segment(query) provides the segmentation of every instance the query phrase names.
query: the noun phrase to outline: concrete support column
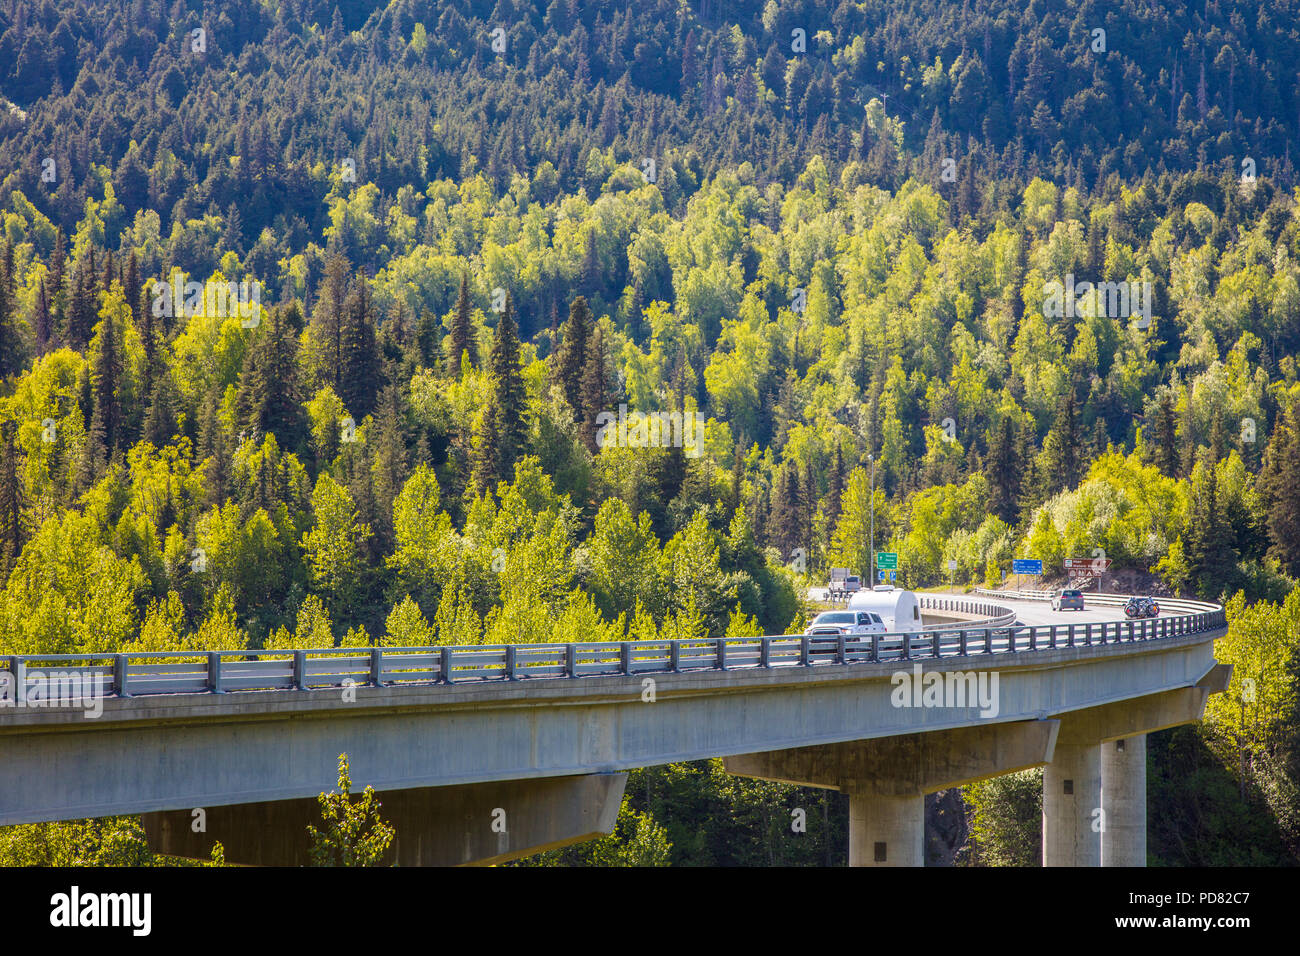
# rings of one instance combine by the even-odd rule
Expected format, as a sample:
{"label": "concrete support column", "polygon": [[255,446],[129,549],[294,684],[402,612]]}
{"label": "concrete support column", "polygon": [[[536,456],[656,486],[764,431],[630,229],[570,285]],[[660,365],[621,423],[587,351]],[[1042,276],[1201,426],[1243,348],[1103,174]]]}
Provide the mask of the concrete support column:
{"label": "concrete support column", "polygon": [[1104,827],[1101,834],[1101,866],[1146,867],[1147,832],[1146,791],[1146,734],[1126,738],[1103,743],[1101,761],[1102,801]]}
{"label": "concrete support column", "polygon": [[1058,741],[1052,761],[1044,767],[1043,784],[1043,866],[1099,866],[1101,861],[1100,822],[1094,825],[1101,807],[1101,747],[1097,744],[1064,744]]}
{"label": "concrete support column", "polygon": [[924,866],[924,796],[881,796],[864,793],[850,792],[850,835],[849,866]]}

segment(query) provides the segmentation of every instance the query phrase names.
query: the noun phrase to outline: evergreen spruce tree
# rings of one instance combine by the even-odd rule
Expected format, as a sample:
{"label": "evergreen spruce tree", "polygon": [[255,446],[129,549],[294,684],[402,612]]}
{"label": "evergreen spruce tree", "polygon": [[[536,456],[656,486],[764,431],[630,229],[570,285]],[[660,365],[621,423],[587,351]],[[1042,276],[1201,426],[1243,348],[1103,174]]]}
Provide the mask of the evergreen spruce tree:
{"label": "evergreen spruce tree", "polygon": [[1209,450],[1209,459],[1211,463],[1216,463],[1224,458],[1227,450],[1227,435],[1222,411],[1216,411],[1211,426]]}
{"label": "evergreen spruce tree", "polygon": [[495,331],[489,362],[492,390],[488,406],[497,443],[497,477],[507,481],[513,477],[515,463],[524,451],[528,430],[526,416],[526,393],[520,369],[517,329],[513,315],[513,302],[508,294],[504,311],[501,315]]}
{"label": "evergreen spruce tree", "polygon": [[561,328],[561,342],[557,353],[554,373],[560,384],[577,421],[584,420],[582,397],[582,375],[589,349],[588,341],[593,323],[587,300],[579,295],[572,302],[568,318]]}
{"label": "evergreen spruce tree", "polygon": [[123,433],[123,415],[119,391],[123,372],[123,363],[120,335],[115,309],[110,306],[103,310],[98,332],[97,347],[92,360],[94,397],[94,411],[91,422],[98,422],[105,452],[110,458],[116,453],[126,437]]}
{"label": "evergreen spruce tree", "polygon": [[46,284],[43,279],[39,285],[33,320],[33,328],[38,356],[46,354],[50,350],[52,343],[52,320],[50,303]]}
{"label": "evergreen spruce tree", "polygon": [[446,356],[446,374],[452,378],[459,378],[463,354],[468,353],[470,364],[478,366],[478,358],[471,315],[467,275],[462,273],[460,289],[450,332],[445,342],[448,348]]}
{"label": "evergreen spruce tree", "polygon": [[363,269],[357,276],[345,305],[341,345],[342,349],[338,394],[353,417],[359,422],[373,411],[378,392],[382,384],[382,375],[376,343],[374,308],[366,274]]}
{"label": "evergreen spruce tree", "polygon": [[788,560],[794,549],[805,545],[803,494],[797,468],[792,462],[788,462],[780,468],[772,501],[772,508],[770,533],[784,560]]}
{"label": "evergreen spruce tree", "polygon": [[604,346],[602,329],[597,322],[592,334],[582,378],[582,397],[584,428],[582,434],[589,451],[594,455],[598,450],[596,443],[597,419],[601,412],[608,411],[610,403],[606,352]]}
{"label": "evergreen spruce tree", "polygon": [[19,455],[11,434],[6,433],[0,443],[0,580],[7,580],[27,539],[27,531],[23,510],[23,487],[19,472]]}
{"label": "evergreen spruce tree", "polygon": [[175,401],[170,372],[165,372],[155,377],[144,422],[143,438],[157,448],[161,448],[169,442],[177,429],[175,410]]}
{"label": "evergreen spruce tree", "polygon": [[1232,540],[1233,536],[1219,499],[1216,469],[1208,454],[1194,476],[1192,509],[1188,519],[1188,530],[1184,545],[1184,554],[1193,588],[1198,595],[1216,599],[1234,579],[1238,554]]}
{"label": "evergreen spruce tree", "polygon": [[985,460],[985,473],[989,488],[988,513],[998,516],[1009,525],[1015,525],[1018,513],[1018,504],[1021,492],[1021,464],[1011,417],[1005,414],[996,429]]}
{"label": "evergreen spruce tree", "polygon": [[1181,434],[1181,476],[1191,476],[1196,461],[1197,441],[1195,423],[1192,410],[1192,398],[1189,387],[1185,387],[1184,396],[1184,405],[1179,430]]}
{"label": "evergreen spruce tree", "polygon": [[200,428],[199,441],[200,457],[205,459],[204,510],[223,505],[228,496],[232,466],[232,457],[228,437],[218,418],[219,394],[215,390],[206,396],[200,411]]}
{"label": "evergreen spruce tree", "polygon": [[393,526],[393,502],[401,491],[409,472],[409,464],[406,443],[402,389],[396,383],[383,388],[374,420],[375,431],[373,472],[376,514],[372,529],[382,550],[390,551],[394,541]]}
{"label": "evergreen spruce tree", "polygon": [[1176,416],[1172,395],[1167,392],[1162,394],[1157,406],[1156,427],[1157,456],[1156,464],[1165,475],[1175,478],[1179,476],[1179,460],[1177,439]]}
{"label": "evergreen spruce tree", "polygon": [[274,433],[281,449],[299,452],[305,440],[305,422],[298,380],[297,343],[285,311],[290,307],[270,309],[267,321],[254,332],[247,352],[237,394],[236,414],[239,427],[250,436],[258,439],[265,434]]}
{"label": "evergreen spruce tree", "polygon": [[[67,311],[67,325],[63,336],[69,347],[80,351],[85,349],[90,339],[96,308],[97,293],[90,278],[93,273],[93,266],[85,264],[74,270],[73,289]],[[93,260],[93,246],[89,253]]]}
{"label": "evergreen spruce tree", "polygon": [[1258,484],[1266,507],[1268,536],[1270,544],[1269,553],[1278,559],[1285,571],[1292,576],[1300,576],[1300,404],[1294,404],[1283,414],[1278,416],[1264,454],[1264,465]]}
{"label": "evergreen spruce tree", "polygon": [[343,255],[336,253],[327,260],[323,286],[313,314],[313,322],[324,350],[324,376],[339,392],[340,378],[343,372],[343,340],[345,319],[344,315],[348,298],[349,263]]}
{"label": "evergreen spruce tree", "polygon": [[1078,430],[1074,392],[1069,387],[1059,404],[1053,427],[1044,444],[1045,474],[1047,493],[1052,494],[1075,487],[1081,477],[1081,444]]}
{"label": "evergreen spruce tree", "polygon": [[1018,508],[1019,515],[1023,518],[1027,517],[1048,497],[1035,451],[1034,428],[1030,420],[1022,423],[1017,436],[1017,458],[1021,468]]}
{"label": "evergreen spruce tree", "polygon": [[826,511],[828,527],[833,527],[841,513],[842,505],[842,498],[847,477],[841,443],[837,441],[828,479],[828,488],[826,500]]}
{"label": "evergreen spruce tree", "polygon": [[594,228],[587,229],[586,244],[580,277],[580,287],[584,296],[589,300],[598,297],[602,290],[603,285],[596,245],[595,232]]}
{"label": "evergreen spruce tree", "polygon": [[49,273],[50,283],[49,287],[51,326],[51,337],[55,339],[60,337],[65,328],[67,301],[66,242],[63,230],[60,226],[56,231],[55,246],[51,257]]}
{"label": "evergreen spruce tree", "polygon": [[0,252],[0,377],[11,375],[23,370],[22,345],[17,323],[16,281],[12,243],[6,242]]}
{"label": "evergreen spruce tree", "polygon": [[500,463],[499,437],[496,430],[495,417],[490,407],[484,407],[476,417],[473,427],[469,459],[471,478],[468,486],[476,494],[483,495],[491,489],[498,478]]}
{"label": "evergreen spruce tree", "polygon": [[415,341],[420,367],[432,369],[436,368],[441,344],[440,337],[440,328],[437,318],[431,310],[426,308],[421,310],[415,329]]}
{"label": "evergreen spruce tree", "polygon": [[742,504],[741,498],[743,489],[744,461],[745,456],[742,437],[742,441],[738,441],[733,452],[733,460],[730,477],[729,490],[729,500],[730,510],[733,517]]}

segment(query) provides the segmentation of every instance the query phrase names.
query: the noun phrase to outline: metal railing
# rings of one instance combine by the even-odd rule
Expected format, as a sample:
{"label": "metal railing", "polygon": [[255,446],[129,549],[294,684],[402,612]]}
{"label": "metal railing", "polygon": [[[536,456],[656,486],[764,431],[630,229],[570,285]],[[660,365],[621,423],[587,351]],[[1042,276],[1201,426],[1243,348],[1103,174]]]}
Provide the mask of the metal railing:
{"label": "metal railing", "polygon": [[[212,651],[197,657],[193,652],[161,652],[1,656],[11,675],[9,699],[0,699],[0,718],[17,703],[77,696],[122,697],[288,690],[307,691],[361,686],[392,687],[491,681],[522,681],[685,672],[832,666],[1044,651],[1049,649],[1144,642],[1220,629],[1227,624],[1222,606],[1200,602],[1173,602],[1197,607],[1177,616],[1118,621],[1029,626],[999,625],[855,636],[786,635],[745,638],[477,646],[369,647],[300,650],[248,650]],[[964,599],[932,597],[936,601]]]}
{"label": "metal railing", "polygon": [[[982,595],[1008,600],[1051,601],[1058,592],[1049,590],[1034,590],[1012,591],[976,587],[973,592]],[[1208,608],[1218,608],[1217,604],[1188,599],[1155,597],[1162,611],[1171,611],[1186,614],[1198,613]],[[1133,595],[1097,592],[1084,595],[1085,603],[1107,607],[1123,607]]]}
{"label": "metal railing", "polygon": [[[947,611],[957,613],[982,616],[981,625],[989,627],[1004,627],[1014,623],[1016,615],[1014,610],[987,601],[977,600],[955,595],[918,593],[917,596],[920,609],[940,612]],[[951,630],[952,624],[923,625],[921,631],[944,630]]]}

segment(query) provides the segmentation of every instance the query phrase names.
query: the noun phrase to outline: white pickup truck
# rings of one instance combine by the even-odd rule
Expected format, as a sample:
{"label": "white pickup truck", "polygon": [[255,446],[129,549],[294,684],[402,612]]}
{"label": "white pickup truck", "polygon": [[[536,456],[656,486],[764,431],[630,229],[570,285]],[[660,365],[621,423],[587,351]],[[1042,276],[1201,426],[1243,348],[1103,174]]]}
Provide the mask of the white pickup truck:
{"label": "white pickup truck", "polygon": [[886,633],[887,629],[880,615],[873,612],[847,610],[845,611],[826,611],[816,616],[804,633],[813,636],[857,635],[879,633]]}

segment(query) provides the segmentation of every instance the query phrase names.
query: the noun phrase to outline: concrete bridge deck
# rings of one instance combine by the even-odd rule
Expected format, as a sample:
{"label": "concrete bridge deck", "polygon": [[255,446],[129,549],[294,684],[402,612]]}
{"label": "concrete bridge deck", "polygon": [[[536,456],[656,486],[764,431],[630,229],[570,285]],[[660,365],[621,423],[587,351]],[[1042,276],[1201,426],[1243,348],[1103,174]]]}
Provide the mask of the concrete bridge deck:
{"label": "concrete bridge deck", "polygon": [[[1133,757],[1148,731],[1200,719],[1207,695],[1227,683],[1213,656],[1213,641],[1227,626],[1218,606],[1188,602],[1155,621],[1127,622],[1103,606],[1104,621],[998,595],[976,598],[934,595],[932,601],[978,600],[997,608],[992,619],[1014,623],[820,645],[800,637],[501,648],[328,651],[273,655],[235,652],[187,661],[133,655],[95,664],[97,682],[129,692],[103,698],[101,717],[41,707],[0,708],[0,738],[8,769],[0,785],[0,824],[142,812],[159,846],[203,856],[217,838],[251,862],[289,862],[302,848],[266,837],[314,810],[313,796],[333,788],[337,755],[349,753],[353,777],[406,807],[406,862],[488,862],[608,831],[629,768],[722,756],[731,772],[847,790],[855,808],[852,862],[919,863],[923,793],[1024,767],[1061,765],[1071,775],[1043,785],[1070,791],[1071,807],[1045,812],[1045,828],[1067,834],[1045,842],[1045,863],[1097,863],[1101,852],[1076,813],[1102,808],[1102,744],[1128,740],[1124,779],[1146,778]],[[492,801],[509,802],[518,825],[508,834],[488,829]],[[37,658],[9,662],[29,674],[73,661]],[[196,838],[184,824],[194,808],[204,808],[210,827]],[[480,807],[468,832],[450,807]],[[156,693],[176,680],[193,690]],[[242,847],[239,832],[263,834]]]}

